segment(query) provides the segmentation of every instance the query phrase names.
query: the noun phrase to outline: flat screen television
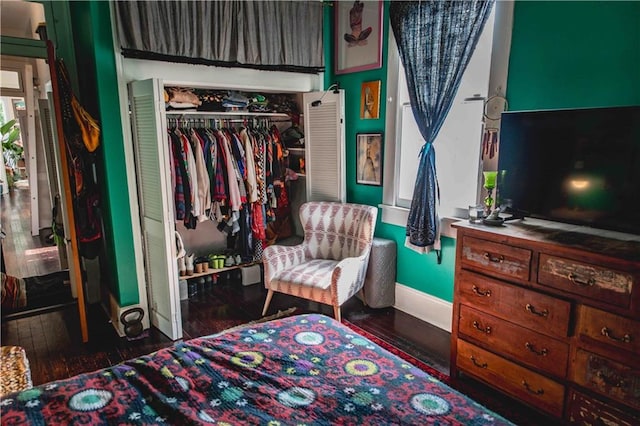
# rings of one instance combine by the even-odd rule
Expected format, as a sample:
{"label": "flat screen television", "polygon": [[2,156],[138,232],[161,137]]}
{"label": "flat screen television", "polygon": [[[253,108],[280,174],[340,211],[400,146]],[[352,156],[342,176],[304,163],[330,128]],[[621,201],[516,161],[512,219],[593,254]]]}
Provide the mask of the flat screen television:
{"label": "flat screen television", "polygon": [[499,145],[497,203],[523,215],[556,221],[636,234],[640,235],[640,106],[508,112],[502,114]]}

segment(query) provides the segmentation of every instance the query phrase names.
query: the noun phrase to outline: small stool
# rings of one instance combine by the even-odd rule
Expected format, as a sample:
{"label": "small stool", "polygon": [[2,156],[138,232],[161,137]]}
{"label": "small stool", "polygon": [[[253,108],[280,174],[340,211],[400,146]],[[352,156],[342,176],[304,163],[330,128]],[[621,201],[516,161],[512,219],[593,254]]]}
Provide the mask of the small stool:
{"label": "small stool", "polygon": [[364,293],[365,303],[372,308],[380,308],[393,306],[395,302],[396,260],[397,257],[395,241],[379,238],[374,238],[369,259],[369,261],[363,289]]}
{"label": "small stool", "polygon": [[31,389],[32,385],[31,375],[28,361],[24,348],[17,346],[2,346],[0,349],[0,397],[3,397],[11,393]]}

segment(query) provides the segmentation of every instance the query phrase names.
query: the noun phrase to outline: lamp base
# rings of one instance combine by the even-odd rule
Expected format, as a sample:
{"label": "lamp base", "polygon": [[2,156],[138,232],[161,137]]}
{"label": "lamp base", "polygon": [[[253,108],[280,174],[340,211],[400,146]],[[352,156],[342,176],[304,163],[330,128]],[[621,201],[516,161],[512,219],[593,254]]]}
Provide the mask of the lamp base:
{"label": "lamp base", "polygon": [[487,196],[484,198],[485,212],[485,217],[487,217],[491,214],[494,201],[493,197],[492,196],[494,188],[493,187],[491,188],[485,188],[488,192]]}

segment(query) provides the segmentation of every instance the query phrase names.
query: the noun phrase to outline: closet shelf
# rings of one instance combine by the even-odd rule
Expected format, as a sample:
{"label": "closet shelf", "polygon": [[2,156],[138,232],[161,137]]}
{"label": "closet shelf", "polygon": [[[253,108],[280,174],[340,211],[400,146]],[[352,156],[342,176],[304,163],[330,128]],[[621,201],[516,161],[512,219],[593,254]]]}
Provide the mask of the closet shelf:
{"label": "closet shelf", "polygon": [[286,150],[296,152],[304,152],[305,150],[305,148],[286,148]]}
{"label": "closet shelf", "polygon": [[247,267],[262,263],[260,260],[255,262],[250,262],[217,269],[211,268],[211,267],[206,271],[199,273],[194,272],[192,275],[183,275],[179,276],[179,279],[184,279],[188,280],[205,276],[210,275],[218,274],[224,272],[233,270],[244,267]]}

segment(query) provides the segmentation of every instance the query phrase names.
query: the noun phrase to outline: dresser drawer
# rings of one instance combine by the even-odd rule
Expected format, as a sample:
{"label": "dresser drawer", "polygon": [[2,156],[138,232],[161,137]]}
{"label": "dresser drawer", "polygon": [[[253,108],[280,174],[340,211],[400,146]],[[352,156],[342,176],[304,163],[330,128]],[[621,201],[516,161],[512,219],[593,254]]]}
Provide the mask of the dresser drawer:
{"label": "dresser drawer", "polygon": [[616,348],[631,352],[637,355],[640,354],[640,321],[636,321],[594,308],[582,305],[578,310],[578,319],[576,329],[578,335],[590,338]]}
{"label": "dresser drawer", "polygon": [[458,290],[460,302],[500,318],[546,335],[564,337],[568,335],[570,312],[570,303],[566,301],[547,296],[532,290],[525,289],[521,287],[504,283],[467,271],[460,271],[458,275]]}
{"label": "dresser drawer", "polygon": [[623,412],[613,408],[605,404],[601,401],[590,397],[574,390],[570,390],[567,411],[567,419],[569,423],[587,426],[617,425],[620,426],[635,426],[640,424],[640,418],[635,416],[628,412]]}
{"label": "dresser drawer", "polygon": [[529,280],[530,272],[531,258],[532,254],[530,250],[515,247],[508,245],[471,237],[464,236],[462,242],[462,265],[478,268],[496,276],[508,278],[516,278],[525,281]]}
{"label": "dresser drawer", "polygon": [[564,378],[566,374],[569,351],[568,344],[492,316],[462,304],[460,309],[459,332],[480,341],[494,352],[508,356],[532,367],[540,369],[558,377]]}
{"label": "dresser drawer", "polygon": [[457,366],[467,373],[515,397],[556,416],[562,416],[565,390],[564,386],[554,381],[480,348],[463,340],[457,339]]}
{"label": "dresser drawer", "polygon": [[541,253],[539,262],[538,279],[539,283],[585,297],[623,307],[629,307],[634,281],[633,274],[608,268],[589,264]]}
{"label": "dresser drawer", "polygon": [[640,370],[611,360],[604,357],[581,349],[577,349],[575,362],[571,363],[571,379],[576,383],[622,403],[629,405],[640,410]]}

